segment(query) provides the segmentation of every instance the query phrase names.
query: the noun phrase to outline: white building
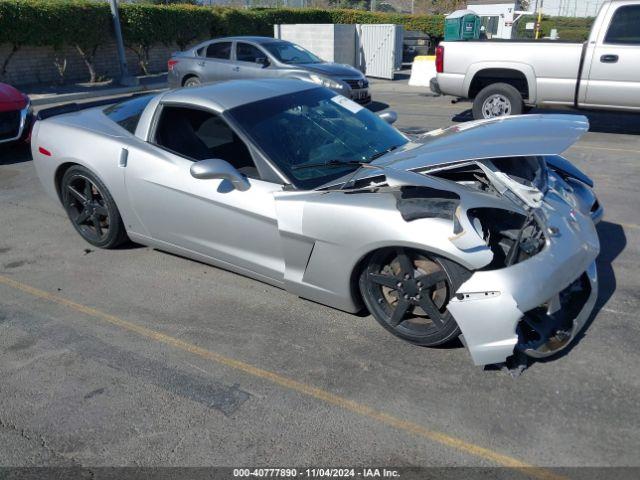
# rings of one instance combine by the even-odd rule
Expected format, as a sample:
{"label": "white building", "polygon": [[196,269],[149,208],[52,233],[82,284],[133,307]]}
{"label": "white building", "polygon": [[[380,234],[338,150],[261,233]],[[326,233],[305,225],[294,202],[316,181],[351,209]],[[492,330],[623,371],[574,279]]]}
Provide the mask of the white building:
{"label": "white building", "polygon": [[601,6],[607,0],[529,0],[529,12],[523,12],[519,1],[509,0],[467,0],[467,9],[476,12],[482,19],[482,23],[485,32],[489,38],[511,39],[514,30],[514,26],[520,16],[525,13],[531,14],[537,12],[537,8],[540,7],[544,15],[553,16],[586,17],[596,16]]}
{"label": "white building", "polygon": [[520,11],[520,2],[512,0],[469,0],[467,3],[467,9],[473,11],[481,17],[484,30],[489,38],[495,38],[508,39],[512,38],[512,32],[515,22],[520,14],[516,13]]}

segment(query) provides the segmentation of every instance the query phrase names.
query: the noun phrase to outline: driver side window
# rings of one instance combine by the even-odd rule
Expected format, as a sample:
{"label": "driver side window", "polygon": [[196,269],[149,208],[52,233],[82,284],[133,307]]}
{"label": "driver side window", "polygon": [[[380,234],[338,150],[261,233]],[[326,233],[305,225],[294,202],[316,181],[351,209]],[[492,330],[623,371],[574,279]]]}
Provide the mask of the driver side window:
{"label": "driver side window", "polygon": [[162,110],[155,136],[155,144],[190,160],[196,161],[215,158],[225,160],[248,177],[259,179],[259,174],[249,150],[245,144],[220,116],[207,111],[182,107],[175,107],[165,106]]}
{"label": "driver side window", "polygon": [[266,58],[266,54],[265,54],[260,50],[256,47],[250,44],[239,42],[236,45],[236,60],[245,62],[256,63],[258,59],[262,59]]}

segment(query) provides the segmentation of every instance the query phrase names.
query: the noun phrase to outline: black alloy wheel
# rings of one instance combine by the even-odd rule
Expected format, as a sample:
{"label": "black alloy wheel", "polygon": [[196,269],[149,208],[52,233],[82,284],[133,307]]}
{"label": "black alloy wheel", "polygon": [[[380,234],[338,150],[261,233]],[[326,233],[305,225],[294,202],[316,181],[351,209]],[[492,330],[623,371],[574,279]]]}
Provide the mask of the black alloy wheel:
{"label": "black alloy wheel", "polygon": [[115,203],[104,184],[92,173],[86,168],[79,166],[72,166],[65,174],[62,179],[60,188],[63,205],[74,227],[85,240],[95,246],[102,248],[114,248],[127,239],[125,229]]}
{"label": "black alloy wheel", "polygon": [[456,281],[456,269],[450,269],[449,273],[445,267],[447,262],[425,253],[405,248],[385,249],[373,254],[360,277],[359,285],[364,301],[370,312],[382,326],[395,335],[416,344],[426,346],[435,346],[444,344],[460,336],[460,331],[454,319],[447,309],[449,300],[461,282]]}

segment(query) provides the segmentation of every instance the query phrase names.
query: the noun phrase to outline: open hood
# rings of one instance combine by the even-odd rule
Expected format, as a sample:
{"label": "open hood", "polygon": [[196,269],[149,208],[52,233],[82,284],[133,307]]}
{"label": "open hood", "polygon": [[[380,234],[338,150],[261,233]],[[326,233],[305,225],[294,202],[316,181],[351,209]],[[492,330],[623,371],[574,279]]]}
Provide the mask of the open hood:
{"label": "open hood", "polygon": [[[481,170],[496,191],[528,209],[540,207],[545,194],[547,181],[546,162],[538,157],[550,158],[552,167],[563,169],[561,164],[558,168],[553,163],[554,159],[576,142],[590,128],[586,117],[570,115],[538,115],[495,119],[468,123],[443,130],[434,131],[420,136],[402,149],[385,155],[359,171],[354,181],[383,174],[390,186],[422,185],[424,176],[416,171],[430,174],[473,162]],[[504,162],[513,164],[508,169]]]}
{"label": "open hood", "polygon": [[372,164],[400,170],[413,170],[418,168],[449,164],[472,160],[532,156],[547,156],[560,155],[580,139],[590,129],[587,117],[575,115],[557,115],[532,115],[500,118],[470,122],[444,129],[426,133],[412,138],[413,142],[404,149],[395,151],[375,160]]}

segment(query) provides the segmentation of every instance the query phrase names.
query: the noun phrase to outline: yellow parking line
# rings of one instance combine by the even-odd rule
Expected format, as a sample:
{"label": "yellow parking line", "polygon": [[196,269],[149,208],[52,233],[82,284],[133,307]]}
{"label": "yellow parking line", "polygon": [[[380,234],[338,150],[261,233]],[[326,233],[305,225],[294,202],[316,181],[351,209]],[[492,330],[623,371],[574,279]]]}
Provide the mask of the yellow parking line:
{"label": "yellow parking line", "polygon": [[0,275],[0,283],[38,298],[64,306],[86,315],[167,345],[267,381],[327,403],[398,429],[506,467],[517,469],[524,474],[543,480],[557,480],[566,478],[543,468],[536,467],[492,450],[393,416],[352,400],[336,395],[328,391],[296,381],[281,375],[220,354],[168,335],[133,323],[93,308]]}

